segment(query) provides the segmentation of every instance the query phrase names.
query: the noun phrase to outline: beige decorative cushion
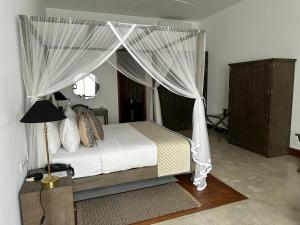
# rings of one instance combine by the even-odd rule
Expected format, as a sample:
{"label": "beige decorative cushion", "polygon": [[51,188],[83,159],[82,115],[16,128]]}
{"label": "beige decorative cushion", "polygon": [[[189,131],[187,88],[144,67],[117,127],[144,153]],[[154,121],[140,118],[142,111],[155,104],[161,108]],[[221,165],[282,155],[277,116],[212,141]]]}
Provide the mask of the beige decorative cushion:
{"label": "beige decorative cushion", "polygon": [[92,126],[94,133],[96,139],[99,140],[101,139],[102,141],[104,138],[104,134],[103,129],[101,123],[96,117],[94,113],[90,110],[87,111],[87,116]]}
{"label": "beige decorative cushion", "polygon": [[87,147],[93,147],[96,143],[95,135],[91,124],[89,119],[88,118],[87,112],[84,112],[80,115],[78,123],[79,128],[80,138],[82,142],[83,145]]}
{"label": "beige decorative cushion", "polygon": [[72,107],[73,110],[76,114],[78,121],[79,119],[79,118],[84,111],[85,113],[88,109],[88,107],[83,105],[76,105]]}

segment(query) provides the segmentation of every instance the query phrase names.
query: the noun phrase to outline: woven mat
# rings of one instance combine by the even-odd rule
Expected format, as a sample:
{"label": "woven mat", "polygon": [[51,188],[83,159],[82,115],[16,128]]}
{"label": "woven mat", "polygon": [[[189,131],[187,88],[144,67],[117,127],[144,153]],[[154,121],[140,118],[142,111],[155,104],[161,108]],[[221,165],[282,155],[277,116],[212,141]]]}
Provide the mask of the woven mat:
{"label": "woven mat", "polygon": [[125,225],[173,213],[189,209],[200,207],[202,205],[177,183],[167,184],[143,189],[117,194],[93,199],[82,201],[76,203],[77,211],[77,225]]}

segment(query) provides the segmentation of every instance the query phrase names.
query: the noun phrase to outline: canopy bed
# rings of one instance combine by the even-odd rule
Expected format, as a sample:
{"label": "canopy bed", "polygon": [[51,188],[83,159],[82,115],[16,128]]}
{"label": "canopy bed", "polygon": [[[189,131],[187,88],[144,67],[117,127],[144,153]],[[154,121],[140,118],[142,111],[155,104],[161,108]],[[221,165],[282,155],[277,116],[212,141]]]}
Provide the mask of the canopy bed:
{"label": "canopy bed", "polygon": [[[88,187],[94,188],[98,186],[96,181],[111,174],[113,178],[119,177],[122,182],[181,173],[190,171],[190,157],[195,164],[194,184],[199,191],[206,188],[206,177],[211,169],[210,151],[205,118],[204,100],[201,95],[203,83],[205,34],[196,29],[179,28],[121,23],[108,21],[98,21],[32,16],[23,16],[19,16],[20,34],[21,67],[27,98],[27,109],[36,101],[50,94],[79,81],[108,60],[110,64],[135,81],[153,88],[156,98],[158,98],[157,88],[160,84],[176,94],[189,98],[195,99],[193,114],[193,133],[191,142],[181,136],[150,122],[111,125],[103,126],[106,136],[102,142],[98,142],[97,149],[77,149],[74,155],[68,154],[68,159],[72,159],[78,170],[78,178],[73,181],[84,189]],[[38,125],[29,124],[27,128],[28,142],[28,152],[31,169],[43,166],[45,161],[39,149]],[[118,64],[114,64],[109,58],[121,47],[125,48],[130,57]],[[52,160],[62,160],[65,156],[63,149]],[[160,124],[159,113],[156,113],[156,122]],[[91,167],[81,170],[84,165]],[[155,80],[154,87],[151,79]],[[100,173],[108,173],[103,175],[97,175]],[[159,110],[159,104],[155,108]],[[169,145],[169,149],[164,147]],[[97,162],[93,161],[98,158]],[[88,184],[84,185],[87,180]]]}
{"label": "canopy bed", "polygon": [[[62,148],[57,153],[52,156],[52,162],[71,164],[75,171],[74,187],[74,191],[80,191],[94,187],[104,187],[119,184],[120,180],[128,182],[133,181],[166,176],[191,172],[190,150],[190,143],[188,139],[174,132],[168,130],[152,122],[147,121],[145,122],[139,122],[104,125],[105,138],[97,143],[94,147],[88,149],[81,145],[75,153],[71,154]],[[129,171],[124,173],[130,175],[126,179],[120,175],[120,171]],[[168,156],[173,152],[173,157]],[[84,181],[85,186],[81,186]],[[119,175],[121,178],[116,179]]]}

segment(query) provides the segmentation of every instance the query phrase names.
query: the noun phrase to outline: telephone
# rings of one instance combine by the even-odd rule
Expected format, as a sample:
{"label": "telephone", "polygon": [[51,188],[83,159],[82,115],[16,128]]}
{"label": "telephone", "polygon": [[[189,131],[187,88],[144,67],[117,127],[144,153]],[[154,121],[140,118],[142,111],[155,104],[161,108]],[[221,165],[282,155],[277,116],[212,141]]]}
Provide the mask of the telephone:
{"label": "telephone", "polygon": [[[50,164],[50,168],[51,172],[69,171],[71,171],[72,176],[74,176],[75,175],[74,170],[73,166],[72,168],[70,164],[54,163],[55,164]],[[48,170],[48,166],[45,166],[44,170],[45,169],[47,172]]]}
{"label": "telephone", "polygon": [[43,179],[43,174],[41,173],[29,173],[26,178],[26,181],[38,181]]}

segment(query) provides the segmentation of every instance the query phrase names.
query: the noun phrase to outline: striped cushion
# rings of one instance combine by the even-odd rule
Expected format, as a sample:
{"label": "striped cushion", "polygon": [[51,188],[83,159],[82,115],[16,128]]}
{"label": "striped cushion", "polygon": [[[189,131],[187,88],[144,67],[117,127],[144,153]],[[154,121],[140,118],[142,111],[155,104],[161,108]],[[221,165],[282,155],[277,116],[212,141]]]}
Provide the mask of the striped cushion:
{"label": "striped cushion", "polygon": [[102,141],[104,138],[104,134],[102,126],[100,121],[99,121],[91,110],[88,110],[87,112],[87,116],[92,126],[94,133],[96,139],[99,140],[101,139]]}
{"label": "striped cushion", "polygon": [[87,112],[84,112],[80,115],[78,124],[79,126],[79,131],[81,140],[83,145],[87,147],[93,147],[96,143],[95,135],[91,124],[89,119],[88,118]]}
{"label": "striped cushion", "polygon": [[78,121],[79,119],[79,118],[83,112],[87,111],[88,109],[88,107],[83,105],[77,105],[72,107],[73,110],[76,114]]}

